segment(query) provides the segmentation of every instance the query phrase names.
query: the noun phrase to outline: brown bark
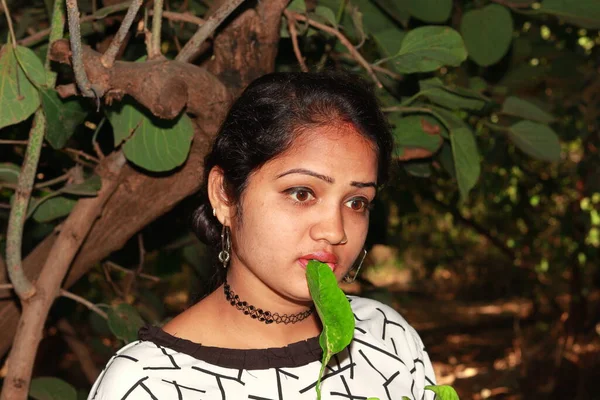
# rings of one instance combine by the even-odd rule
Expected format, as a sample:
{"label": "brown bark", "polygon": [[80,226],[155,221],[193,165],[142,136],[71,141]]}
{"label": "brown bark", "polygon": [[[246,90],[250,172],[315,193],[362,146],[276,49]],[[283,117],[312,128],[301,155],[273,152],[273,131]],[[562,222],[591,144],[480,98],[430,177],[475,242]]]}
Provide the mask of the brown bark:
{"label": "brown bark", "polygon": [[216,37],[213,44],[215,56],[206,65],[207,69],[222,80],[226,82],[236,95],[251,82],[266,73],[274,70],[275,62],[279,40],[279,34],[282,14],[288,3],[288,0],[259,1],[256,9],[248,9],[243,12],[224,29],[221,35]]}
{"label": "brown bark", "polygon": [[107,158],[103,165],[106,169],[100,168],[99,173],[102,178],[102,187],[95,197],[82,199],[78,201],[73,210],[61,226],[55,242],[43,265],[42,271],[35,285],[36,291],[34,295],[26,299],[22,300],[23,312],[18,325],[13,344],[7,362],[7,373],[0,396],[0,400],[9,400],[26,399],[29,388],[36,353],[43,334],[43,329],[49,310],[55,299],[59,294],[61,284],[72,261],[95,221],[100,215],[105,204],[119,185],[119,177],[121,169],[125,162],[124,156],[119,152]]}
{"label": "brown bark", "polygon": [[[106,101],[110,103],[115,99],[119,100],[126,94],[131,96],[158,117],[168,119],[176,118],[186,106],[186,112],[194,115],[202,121],[204,131],[215,132],[224,110],[230,100],[229,91],[223,83],[208,71],[195,65],[169,60],[148,61],[143,63],[118,61],[110,68],[105,68],[100,61],[102,55],[89,47],[83,46],[82,53],[85,68],[89,81],[96,90],[105,95]],[[69,42],[64,40],[52,43],[51,60],[69,64],[71,53]],[[210,98],[206,95],[210,93]]]}
{"label": "brown bark", "polygon": [[[189,71],[200,67],[184,64],[169,68],[166,61],[156,61],[150,67],[152,79],[158,80],[157,86],[169,89],[183,84],[179,79],[169,79],[170,85],[161,84],[169,72],[174,71],[174,76],[186,80],[187,98],[185,105],[188,111],[196,114],[196,134],[188,160],[178,171],[163,177],[148,176],[128,166],[123,167],[121,176],[122,182],[105,206],[101,217],[94,225],[73,262],[63,287],[69,287],[95,264],[123,246],[127,240],[149,223],[174,207],[182,199],[198,190],[202,180],[201,173],[210,138],[215,133],[227,107],[223,84],[205,72]],[[214,59],[211,63],[230,92],[237,93],[253,79],[273,70],[279,37],[279,26],[282,12],[289,0],[260,1],[256,10],[247,10],[249,16],[238,22],[238,17],[217,35]],[[108,75],[100,66],[95,65],[98,55],[86,50],[86,70],[92,82],[105,84],[108,91],[128,93],[146,106],[156,115],[172,116],[182,100],[169,102],[169,108],[157,103],[165,98],[154,92],[145,97],[144,93],[150,89],[144,79],[146,73],[131,63],[116,63],[114,67],[120,72]],[[15,299],[0,299],[0,355],[4,354],[12,342],[20,312]],[[29,277],[36,278],[57,239],[56,233],[47,237],[24,259],[24,267]],[[216,86],[197,86],[191,83],[203,80]],[[57,54],[69,55],[68,48],[62,47]],[[130,80],[136,80],[136,87],[126,87]],[[228,61],[236,59],[236,64],[228,65]],[[190,75],[198,80],[187,80]]]}
{"label": "brown bark", "polygon": [[[88,271],[96,263],[121,247],[137,232],[156,218],[170,210],[182,199],[198,190],[202,179],[201,174],[204,156],[208,148],[208,141],[205,135],[197,133],[188,159],[183,167],[175,173],[164,177],[153,177],[142,174],[130,166],[125,166],[122,172],[122,182],[105,206],[102,217],[95,224],[74,261],[65,281],[65,287],[69,287]],[[0,354],[4,354],[9,347],[15,332],[20,312],[15,299],[0,301]],[[56,232],[46,238],[24,259],[24,267],[31,279],[37,277],[57,237]]]}

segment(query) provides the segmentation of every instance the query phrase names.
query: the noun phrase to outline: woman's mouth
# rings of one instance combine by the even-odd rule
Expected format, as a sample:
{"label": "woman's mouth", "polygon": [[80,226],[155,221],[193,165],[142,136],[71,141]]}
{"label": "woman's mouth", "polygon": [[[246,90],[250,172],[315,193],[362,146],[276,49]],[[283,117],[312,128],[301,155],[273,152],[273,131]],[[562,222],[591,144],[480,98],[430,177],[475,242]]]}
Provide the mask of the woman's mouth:
{"label": "woman's mouth", "polygon": [[301,256],[298,260],[299,264],[305,269],[309,261],[313,260],[321,262],[326,264],[330,267],[332,271],[335,271],[338,262],[337,258],[334,254],[324,251],[320,251],[318,252],[312,253]]}

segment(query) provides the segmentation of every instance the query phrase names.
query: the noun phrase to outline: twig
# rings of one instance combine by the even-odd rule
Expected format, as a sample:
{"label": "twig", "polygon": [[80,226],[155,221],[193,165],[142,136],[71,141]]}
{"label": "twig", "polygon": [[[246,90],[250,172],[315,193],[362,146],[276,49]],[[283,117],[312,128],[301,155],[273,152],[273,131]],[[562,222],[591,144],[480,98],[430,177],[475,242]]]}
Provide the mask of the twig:
{"label": "twig", "polygon": [[99,97],[92,89],[85,70],[82,58],[81,36],[79,19],[80,15],[78,7],[77,0],[66,0],[71,49],[73,69],[77,85],[82,93],[84,97]]}
{"label": "twig", "polygon": [[[384,74],[389,76],[394,79],[398,80],[402,80],[404,78],[402,75],[385,68],[382,67],[378,65],[373,64],[370,66],[374,69],[373,70]],[[342,58],[346,60],[352,60],[356,61],[354,58],[347,54],[338,54],[331,58]]]}
{"label": "twig", "polygon": [[12,284],[0,284],[0,290],[10,290],[14,288]]}
{"label": "twig", "polygon": [[[102,19],[106,17],[111,14],[122,11],[127,10],[131,2],[125,2],[105,7],[99,10],[93,14],[85,16],[80,18],[80,23],[88,22]],[[36,44],[50,34],[50,28],[47,28],[35,33],[30,36],[20,40],[18,43],[23,46],[30,46]]]}
{"label": "twig", "polygon": [[84,305],[90,310],[94,312],[103,318],[108,320],[108,317],[106,313],[94,304],[88,300],[82,297],[68,291],[64,289],[60,289],[60,295],[67,298],[71,299]]}
{"label": "twig", "polygon": [[[111,261],[107,261],[104,265],[125,273],[127,274],[131,274],[134,272],[131,270],[123,267]],[[158,283],[162,280],[158,277],[148,274],[141,272],[137,275],[141,278],[144,278]]]}
{"label": "twig", "polygon": [[0,145],[26,145],[28,144],[28,140],[12,140],[0,139]]}
{"label": "twig", "polygon": [[105,277],[105,278],[109,283],[111,286],[113,290],[118,296],[122,298],[123,297],[123,293],[121,290],[112,279],[109,272],[107,267],[106,266],[108,263],[102,265],[103,270]]}
{"label": "twig", "polygon": [[163,4],[163,0],[154,0],[153,14],[152,23],[152,37],[150,50],[149,59],[153,59],[159,57],[161,54],[161,38],[162,20]]}
{"label": "twig", "polygon": [[36,184],[34,186],[35,189],[39,189],[55,185],[55,184],[68,180],[72,175],[71,171],[68,171],[68,172],[56,178],[51,179],[47,181]]}
{"label": "twig", "polygon": [[285,13],[289,13],[295,20],[303,21],[316,28],[329,33],[337,37],[344,46],[348,49],[350,53],[356,60],[367,72],[379,88],[382,88],[383,86],[377,77],[372,67],[363,57],[347,38],[340,32],[333,28],[315,21],[305,16],[295,12],[286,10]]}
{"label": "twig", "polygon": [[[204,19],[200,18],[188,13],[180,13],[168,11],[164,10],[162,14],[164,18],[166,18],[172,21],[185,22],[197,25],[202,25],[206,22]],[[153,15],[153,13],[150,14]]]}
{"label": "twig", "polygon": [[516,9],[523,8],[530,8],[533,3],[537,0],[530,0],[530,2],[515,2],[504,0],[490,0],[496,3],[504,5],[510,8],[518,8]]}
{"label": "twig", "polygon": [[98,134],[106,121],[106,117],[103,117],[101,121],[97,126],[92,137],[92,144],[95,152],[98,158],[98,159],[102,160],[106,157],[105,156],[100,147],[96,139]]}
{"label": "twig", "polygon": [[206,21],[196,32],[189,41],[185,44],[183,48],[176,57],[176,61],[186,62],[190,62],[200,47],[204,42],[228,16],[245,0],[228,0],[210,17]]}
{"label": "twig", "polygon": [[57,326],[58,330],[62,333],[63,338],[71,350],[75,355],[79,361],[81,366],[81,369],[91,385],[95,381],[99,374],[99,370],[93,360],[89,350],[86,344],[78,338],[75,330],[72,326],[66,319],[63,318],[58,321]]}
{"label": "twig", "polygon": [[80,150],[69,148],[64,148],[60,150],[67,153],[75,154],[95,163],[99,163],[100,161],[99,159],[88,154]]}
{"label": "twig", "polygon": [[305,62],[300,50],[298,42],[296,26],[295,25],[295,20],[291,14],[285,9],[284,13],[287,19],[287,23],[288,29],[292,42],[295,55],[300,65],[301,70],[304,72],[308,72],[309,70]]}
{"label": "twig", "polygon": [[[100,163],[100,160],[80,150],[75,149],[71,148],[64,148],[59,150],[60,151],[77,155],[82,157],[87,160],[92,161],[96,163]],[[28,140],[0,140],[0,145],[4,144],[5,145],[28,145],[30,141]],[[41,147],[47,147],[47,144],[43,143]]]}
{"label": "twig", "polygon": [[137,236],[138,241],[139,255],[139,260],[138,265],[136,269],[133,273],[129,275],[129,279],[127,279],[124,292],[125,297],[127,297],[131,291],[135,283],[137,278],[142,272],[145,260],[145,256],[146,252],[143,239],[143,235],[140,231]]}
{"label": "twig", "polygon": [[128,32],[139,9],[143,2],[143,0],[133,0],[131,3],[129,8],[117,33],[106,51],[101,58],[101,63],[107,68],[111,68],[116,58],[118,52]]}
{"label": "twig", "polygon": [[13,49],[15,49],[17,45],[16,37],[14,31],[10,14],[10,11],[7,5],[6,0],[1,0],[1,2],[6,14],[6,18],[9,29],[9,30],[11,37],[11,41]]}

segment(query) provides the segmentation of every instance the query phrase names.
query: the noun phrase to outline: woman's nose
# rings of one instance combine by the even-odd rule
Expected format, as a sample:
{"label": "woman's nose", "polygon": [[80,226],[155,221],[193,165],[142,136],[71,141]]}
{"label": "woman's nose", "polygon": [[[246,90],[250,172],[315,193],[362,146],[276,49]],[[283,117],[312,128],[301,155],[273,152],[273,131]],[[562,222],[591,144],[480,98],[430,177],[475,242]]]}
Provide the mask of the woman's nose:
{"label": "woman's nose", "polygon": [[331,209],[326,212],[320,212],[316,223],[311,227],[310,232],[311,238],[316,241],[325,240],[330,244],[334,245],[339,244],[344,244],[347,240],[344,228],[344,224],[342,212],[340,208],[336,207],[335,209]]}

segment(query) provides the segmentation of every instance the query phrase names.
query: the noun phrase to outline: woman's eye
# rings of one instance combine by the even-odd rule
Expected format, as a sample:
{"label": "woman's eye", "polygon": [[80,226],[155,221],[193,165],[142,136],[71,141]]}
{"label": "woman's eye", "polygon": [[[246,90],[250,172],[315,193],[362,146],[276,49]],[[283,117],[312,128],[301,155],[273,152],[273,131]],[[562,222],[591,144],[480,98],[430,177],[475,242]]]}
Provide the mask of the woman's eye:
{"label": "woman's eye", "polygon": [[346,203],[348,207],[352,209],[354,211],[361,212],[366,211],[369,205],[368,201],[364,199],[358,198],[350,200]]}
{"label": "woman's eye", "polygon": [[288,192],[292,199],[296,201],[301,203],[309,201],[315,198],[314,197],[314,196],[309,189],[297,188],[293,189]]}

